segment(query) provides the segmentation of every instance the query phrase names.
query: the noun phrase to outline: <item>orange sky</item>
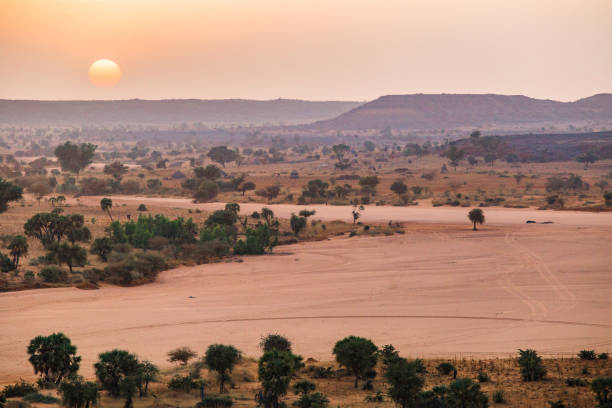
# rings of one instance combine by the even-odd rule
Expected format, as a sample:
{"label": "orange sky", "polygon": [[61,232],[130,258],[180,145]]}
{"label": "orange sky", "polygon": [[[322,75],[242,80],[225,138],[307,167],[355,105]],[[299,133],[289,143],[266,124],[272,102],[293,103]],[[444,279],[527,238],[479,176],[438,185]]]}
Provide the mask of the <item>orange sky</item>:
{"label": "orange sky", "polygon": [[[534,97],[571,100],[601,92],[612,92],[612,0],[193,0],[0,0],[0,98],[39,99],[214,98],[279,98],[364,100],[391,93],[486,93],[524,94]],[[113,89],[97,89],[88,82],[87,71],[90,64],[100,58],[109,58],[119,63],[124,77]]]}

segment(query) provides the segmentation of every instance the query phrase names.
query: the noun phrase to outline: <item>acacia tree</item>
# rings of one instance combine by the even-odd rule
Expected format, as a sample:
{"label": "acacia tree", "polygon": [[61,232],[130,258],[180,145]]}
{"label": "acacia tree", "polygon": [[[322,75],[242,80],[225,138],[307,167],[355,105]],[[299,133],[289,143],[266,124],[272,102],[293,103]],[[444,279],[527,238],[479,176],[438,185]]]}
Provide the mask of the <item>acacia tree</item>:
{"label": "acacia tree", "polygon": [[29,248],[27,240],[23,235],[19,235],[14,237],[13,237],[7,248],[10,250],[10,253],[13,258],[13,263],[17,269],[19,265],[20,258],[27,255]]}
{"label": "acacia tree", "polygon": [[79,368],[81,357],[76,355],[76,346],[72,345],[70,339],[60,332],[52,334],[48,336],[38,336],[31,340],[26,352],[30,355],[29,360],[33,367],[35,374],[40,374],[44,382],[52,382],[58,385],[64,379],[77,372]]}
{"label": "acacia tree", "polygon": [[105,165],[103,171],[104,173],[112,176],[115,180],[120,181],[123,177],[128,171],[128,167],[117,161],[113,162],[113,163]]}
{"label": "acacia tree", "polygon": [[334,347],[333,352],[338,363],[348,369],[355,377],[354,387],[357,388],[359,379],[365,378],[368,373],[374,369],[378,358],[378,348],[371,340],[355,336],[349,336],[337,342]]}
{"label": "acacia tree", "polygon": [[102,198],[100,202],[100,206],[102,210],[102,211],[106,211],[111,221],[112,222],[113,222],[113,218],[111,213],[111,209],[113,205],[112,199],[108,198]]}
{"label": "acacia tree", "polygon": [[469,221],[470,220],[473,224],[473,231],[477,231],[476,224],[480,224],[482,225],[485,221],[485,217],[483,212],[482,209],[478,208],[473,208],[468,214]]}
{"label": "acacia tree", "polygon": [[391,191],[392,191],[397,194],[398,194],[398,198],[399,198],[401,202],[401,196],[406,193],[408,189],[407,185],[400,180],[396,180],[390,187]]}
{"label": "acacia tree", "polygon": [[237,191],[242,192],[243,197],[244,196],[246,191],[255,190],[256,186],[254,182],[250,181],[247,181],[241,184],[240,184],[237,190]]}
{"label": "acacia tree", "polygon": [[459,165],[459,162],[463,159],[465,152],[462,150],[457,149],[456,145],[452,143],[446,154],[449,160],[449,164],[456,170],[458,165]]}
{"label": "acacia tree", "polygon": [[218,146],[211,148],[207,155],[210,159],[222,165],[222,167],[225,167],[225,163],[235,161],[237,158],[237,153],[233,150],[230,149],[225,146]]}
{"label": "acacia tree", "polygon": [[187,365],[189,361],[197,356],[197,353],[188,347],[181,347],[171,351],[167,353],[168,357],[168,361],[172,363],[179,362],[183,366]]}
{"label": "acacia tree", "polygon": [[8,210],[8,203],[14,201],[20,200],[22,197],[23,191],[21,187],[10,182],[6,181],[0,177],[0,214]]}
{"label": "acacia tree", "polygon": [[219,392],[224,393],[224,384],[230,377],[230,375],[236,363],[240,360],[241,356],[240,352],[232,345],[214,344],[209,346],[204,357],[204,361],[208,368],[216,372],[219,380]]}
{"label": "acacia tree", "polygon": [[74,172],[78,178],[79,173],[93,161],[94,154],[97,146],[90,143],[75,144],[69,141],[68,141],[62,145],[56,147],[55,154],[63,171]]}
{"label": "acacia tree", "polygon": [[78,266],[84,266],[87,260],[87,253],[85,249],[78,245],[72,245],[65,243],[54,242],[48,246],[49,254],[60,264],[64,263],[68,266],[71,273],[73,272],[73,267]]}
{"label": "acacia tree", "polygon": [[331,147],[337,159],[337,164],[336,162],[335,167],[342,170],[350,167],[350,163],[348,159],[345,158],[345,155],[350,152],[350,147],[345,144],[338,144]]}

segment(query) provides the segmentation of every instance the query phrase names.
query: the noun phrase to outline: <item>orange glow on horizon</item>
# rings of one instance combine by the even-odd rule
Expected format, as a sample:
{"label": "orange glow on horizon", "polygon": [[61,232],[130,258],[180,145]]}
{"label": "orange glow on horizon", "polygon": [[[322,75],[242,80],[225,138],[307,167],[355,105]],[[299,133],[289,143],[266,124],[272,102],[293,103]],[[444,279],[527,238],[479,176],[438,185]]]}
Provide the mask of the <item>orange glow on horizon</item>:
{"label": "orange glow on horizon", "polygon": [[114,61],[106,59],[101,59],[96,61],[89,67],[88,74],[90,80],[92,84],[98,87],[114,87],[119,81],[121,77],[121,72],[119,66]]}

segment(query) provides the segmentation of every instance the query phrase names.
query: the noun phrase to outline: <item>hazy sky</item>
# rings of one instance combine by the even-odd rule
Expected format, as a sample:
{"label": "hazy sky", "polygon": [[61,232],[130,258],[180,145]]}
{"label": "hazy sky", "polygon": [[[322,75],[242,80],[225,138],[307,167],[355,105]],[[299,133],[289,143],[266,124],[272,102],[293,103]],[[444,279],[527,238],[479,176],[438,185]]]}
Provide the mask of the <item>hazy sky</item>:
{"label": "hazy sky", "polygon": [[[385,94],[420,93],[505,93],[569,101],[596,93],[612,91],[612,0],[0,0],[0,98],[38,99],[217,98],[241,98],[272,99],[277,97],[322,100],[369,100]],[[87,74],[90,63],[104,57],[118,62],[124,76],[113,89],[99,89],[90,84]]]}

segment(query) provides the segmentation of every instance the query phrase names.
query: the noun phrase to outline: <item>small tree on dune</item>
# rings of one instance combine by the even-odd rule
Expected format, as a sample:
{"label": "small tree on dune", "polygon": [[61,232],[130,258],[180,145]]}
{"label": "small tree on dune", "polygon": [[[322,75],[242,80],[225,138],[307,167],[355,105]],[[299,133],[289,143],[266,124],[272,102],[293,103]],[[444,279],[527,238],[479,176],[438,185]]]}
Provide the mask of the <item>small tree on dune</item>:
{"label": "small tree on dune", "polygon": [[355,377],[354,387],[357,388],[359,379],[365,378],[368,372],[372,371],[376,365],[378,358],[378,348],[371,340],[360,337],[353,336],[349,336],[337,342],[333,350],[337,362],[348,369]]}
{"label": "small tree on dune", "polygon": [[187,365],[189,361],[197,356],[197,353],[188,347],[181,347],[171,351],[167,353],[168,357],[168,361],[172,363],[179,362],[183,366]]}
{"label": "small tree on dune", "polygon": [[227,380],[230,379],[230,374],[236,364],[241,358],[241,354],[236,348],[231,345],[213,344],[207,350],[204,359],[205,364],[213,371],[217,372],[218,379],[219,381],[220,393],[224,393],[224,385]]}
{"label": "small tree on dune", "polygon": [[76,347],[72,345],[70,339],[62,333],[55,333],[48,336],[38,336],[31,340],[26,352],[30,355],[29,361],[32,365],[36,374],[40,374],[44,382],[52,382],[58,385],[64,379],[74,374],[78,371],[81,357],[76,356]]}
{"label": "small tree on dune", "polygon": [[468,214],[469,221],[470,220],[473,224],[473,231],[477,231],[476,224],[480,224],[482,225],[485,221],[485,217],[483,212],[482,209],[476,208],[471,210]]}

